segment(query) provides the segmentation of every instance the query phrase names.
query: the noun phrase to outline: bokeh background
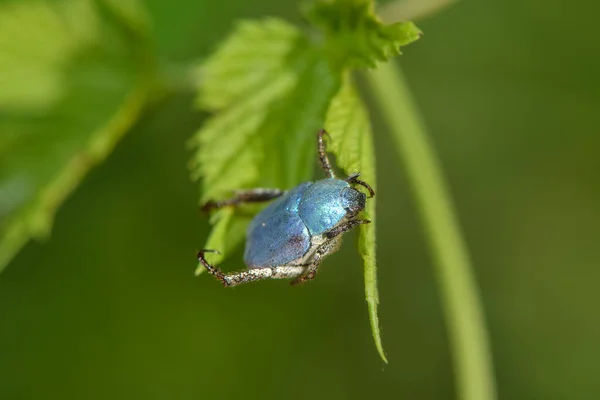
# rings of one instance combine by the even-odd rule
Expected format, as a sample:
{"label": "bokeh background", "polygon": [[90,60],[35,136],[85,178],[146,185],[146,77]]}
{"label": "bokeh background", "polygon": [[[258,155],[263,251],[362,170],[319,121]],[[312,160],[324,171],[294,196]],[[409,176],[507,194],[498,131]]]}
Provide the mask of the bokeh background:
{"label": "bokeh background", "polygon": [[[198,188],[188,179],[186,142],[206,116],[193,110],[191,93],[180,93],[149,109],[104,164],[94,170],[59,211],[50,241],[29,243],[0,276],[0,398],[5,399],[220,399],[360,399],[364,398],[455,399],[450,354],[431,262],[401,166],[385,129],[374,110],[379,188],[378,256],[383,342],[391,363],[384,365],[375,351],[367,318],[360,261],[350,236],[341,251],[327,260],[317,280],[298,289],[273,280],[226,291],[208,275],[194,279],[195,253],[208,235],[208,220],[197,213]],[[418,24],[426,35],[405,50],[401,62],[439,153],[469,245],[489,325],[500,399],[600,399],[600,267],[600,36],[596,25],[600,4],[594,1],[505,0],[496,2],[464,1]],[[273,15],[299,21],[296,2],[268,0],[243,1],[151,0],[147,3],[154,31],[154,44],[160,56],[182,65],[206,56],[239,18]],[[223,269],[241,268],[241,253],[224,263]]]}

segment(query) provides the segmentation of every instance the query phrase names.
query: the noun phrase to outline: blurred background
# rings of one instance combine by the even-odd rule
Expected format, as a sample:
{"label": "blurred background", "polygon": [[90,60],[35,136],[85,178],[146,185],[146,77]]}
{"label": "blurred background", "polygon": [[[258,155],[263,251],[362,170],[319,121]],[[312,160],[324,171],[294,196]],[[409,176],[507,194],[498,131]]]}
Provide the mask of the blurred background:
{"label": "blurred background", "polygon": [[[95,168],[59,211],[49,241],[29,243],[0,276],[0,399],[167,399],[282,399],[360,399],[364,398],[455,399],[450,354],[431,262],[401,166],[385,127],[373,112],[378,168],[378,251],[380,310],[383,340],[390,364],[383,364],[374,347],[366,311],[361,265],[351,234],[340,252],[327,259],[316,281],[296,289],[283,282],[267,281],[227,291],[207,274],[194,279],[195,253],[208,237],[208,220],[197,212],[198,187],[190,181],[187,166],[190,153],[185,144],[207,115],[193,111],[193,94],[181,93],[149,109],[102,166]],[[600,399],[600,313],[600,267],[600,37],[596,28],[600,4],[591,0],[578,1],[506,0],[497,2],[464,1],[418,23],[425,36],[404,50],[401,62],[433,138],[447,176],[472,257],[489,326],[500,399]],[[298,22],[297,2],[269,0],[242,1],[148,0],[147,5],[153,31],[153,45],[161,58],[184,64],[205,57],[238,19],[274,15]],[[240,252],[223,264],[223,270],[243,267]]]}

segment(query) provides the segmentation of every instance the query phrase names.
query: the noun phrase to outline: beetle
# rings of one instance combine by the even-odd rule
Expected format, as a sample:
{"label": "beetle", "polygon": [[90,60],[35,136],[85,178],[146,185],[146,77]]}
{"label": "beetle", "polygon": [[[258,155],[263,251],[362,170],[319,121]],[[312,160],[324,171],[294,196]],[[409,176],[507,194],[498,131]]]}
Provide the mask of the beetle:
{"label": "beetle", "polygon": [[[220,253],[216,250],[206,249],[199,251],[197,255],[199,262],[226,287],[235,286],[246,283],[266,279],[293,279],[292,285],[306,282],[314,278],[324,257],[338,250],[341,244],[342,234],[357,226],[372,222],[359,216],[364,209],[367,198],[372,198],[375,194],[370,185],[359,179],[360,173],[355,173],[342,180],[336,178],[328,158],[324,135],[330,135],[322,128],[317,135],[318,154],[321,166],[327,178],[318,181],[302,183],[288,191],[260,188],[238,191],[234,197],[223,201],[209,201],[201,207],[206,212],[223,207],[275,200],[254,217],[247,229],[244,259],[248,269],[240,272],[226,273],[208,263],[204,257],[207,252]],[[369,192],[369,196],[357,190],[356,185],[364,187]]]}

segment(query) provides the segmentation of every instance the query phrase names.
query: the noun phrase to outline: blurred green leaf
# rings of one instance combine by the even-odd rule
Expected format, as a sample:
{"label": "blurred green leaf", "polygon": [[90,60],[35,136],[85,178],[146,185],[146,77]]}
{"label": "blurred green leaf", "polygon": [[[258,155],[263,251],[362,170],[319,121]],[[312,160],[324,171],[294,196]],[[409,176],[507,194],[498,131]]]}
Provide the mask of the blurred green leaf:
{"label": "blurred green leaf", "polygon": [[150,20],[143,0],[100,0],[109,8],[125,23],[133,30],[142,35],[148,34],[150,29]]}
{"label": "blurred green leaf", "polygon": [[[325,126],[331,137],[330,149],[336,155],[337,165],[348,175],[355,172],[361,172],[361,179],[369,183],[376,191],[376,175],[372,133],[368,113],[351,80],[349,74],[345,74],[340,90],[333,99],[327,113]],[[367,201],[365,218],[370,219],[372,223],[360,226],[359,243],[359,251],[364,263],[365,291],[372,331],[376,346],[381,357],[387,363],[381,339],[377,309],[379,298],[377,286],[376,263],[376,229],[375,198]]]}
{"label": "blurred green leaf", "polygon": [[152,81],[152,66],[144,37],[139,35],[122,17],[101,1],[84,0],[38,1],[24,2],[14,1],[0,4],[0,132],[0,271],[31,237],[41,238],[48,235],[56,209],[81,181],[90,168],[104,159],[127,129],[136,119],[147,97]]}
{"label": "blurred green leaf", "polygon": [[411,22],[399,22],[388,25],[384,25],[374,13],[374,2],[369,0],[334,0],[332,1],[316,1],[305,11],[310,20],[324,31],[328,55],[337,66],[355,68],[376,67],[377,63],[386,61],[392,57],[401,54],[400,48],[418,39],[422,32]]}
{"label": "blurred green leaf", "polygon": [[[321,126],[329,101],[339,85],[323,54],[308,42],[304,35],[292,25],[277,19],[266,19],[258,22],[242,22],[204,65],[198,100],[199,107],[216,112],[197,133],[191,143],[198,147],[191,164],[194,178],[202,178],[202,200],[228,198],[236,189],[258,187],[290,188],[311,178],[315,161],[315,134]],[[239,243],[243,237],[244,224],[232,224],[228,229],[221,226],[229,223],[229,218],[220,218],[214,228],[222,235],[236,236]]]}
{"label": "blurred green leaf", "polygon": [[0,87],[0,109],[3,113],[30,113],[35,112],[42,113],[54,105],[64,97],[68,78],[62,73],[68,62],[84,48],[98,39],[99,29],[98,17],[90,1],[70,1],[63,9],[44,1],[27,3],[13,2],[3,4],[0,10]]}

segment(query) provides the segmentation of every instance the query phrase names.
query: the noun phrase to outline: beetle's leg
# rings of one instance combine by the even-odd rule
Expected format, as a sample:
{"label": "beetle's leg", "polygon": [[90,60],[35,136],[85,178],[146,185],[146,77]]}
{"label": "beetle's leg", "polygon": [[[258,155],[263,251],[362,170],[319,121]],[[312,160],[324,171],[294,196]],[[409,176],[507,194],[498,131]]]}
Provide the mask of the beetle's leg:
{"label": "beetle's leg", "polygon": [[245,271],[229,273],[224,273],[217,268],[209,264],[204,257],[204,252],[216,252],[213,250],[201,250],[198,254],[198,259],[208,271],[212,275],[216,277],[226,288],[264,279],[291,279],[300,276],[304,271],[306,267],[302,266],[280,266],[268,268],[258,268],[245,270]]}
{"label": "beetle's leg", "polygon": [[323,139],[324,134],[330,136],[325,129],[321,129],[318,133],[318,153],[321,164],[324,171],[328,178],[335,178],[331,165],[327,156],[327,152],[326,145]]}
{"label": "beetle's leg", "polygon": [[371,223],[371,221],[366,219],[362,220],[358,219],[356,220],[350,220],[344,223],[339,225],[326,233],[327,238],[331,239],[336,237],[342,234],[359,225]]}
{"label": "beetle's leg", "polygon": [[209,201],[203,205],[202,204],[201,211],[206,212],[226,206],[236,206],[245,203],[252,203],[268,201],[283,195],[285,191],[279,189],[269,188],[258,188],[254,189],[242,190],[236,192],[234,197],[226,200],[218,201]]}
{"label": "beetle's leg", "polygon": [[291,282],[292,285],[300,284],[313,279],[317,273],[323,258],[330,253],[336,250],[341,243],[340,240],[340,235],[359,225],[370,223],[370,220],[350,220],[340,225],[326,233],[327,241],[320,246],[316,251],[312,263],[308,265],[303,273],[298,278]]}
{"label": "beetle's leg", "polygon": [[299,276],[294,280],[291,283],[291,285],[295,285],[302,284],[310,280],[314,279],[317,273],[320,266],[321,260],[318,260],[307,266],[305,271],[304,272],[304,273]]}
{"label": "beetle's leg", "polygon": [[347,183],[352,183],[360,185],[364,187],[369,191],[369,196],[367,197],[371,198],[374,197],[375,193],[371,186],[365,182],[357,178],[360,176],[360,172],[357,172],[352,174],[345,179]]}
{"label": "beetle's leg", "polygon": [[316,275],[320,266],[321,262],[326,255],[337,250],[341,244],[339,238],[335,239],[329,240],[318,247],[312,260],[311,264],[307,265],[303,273],[293,281],[292,280],[291,285],[295,285],[304,283],[315,278]]}

